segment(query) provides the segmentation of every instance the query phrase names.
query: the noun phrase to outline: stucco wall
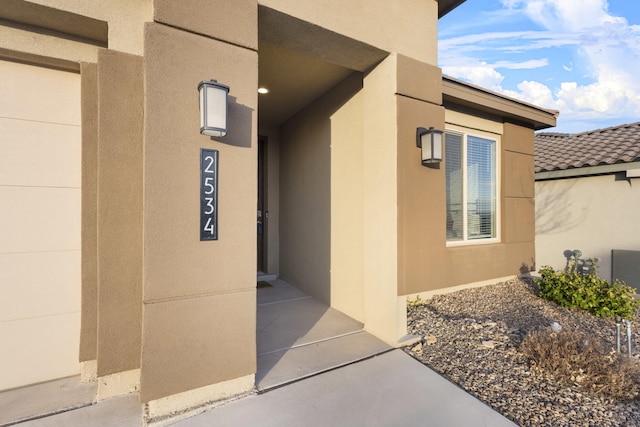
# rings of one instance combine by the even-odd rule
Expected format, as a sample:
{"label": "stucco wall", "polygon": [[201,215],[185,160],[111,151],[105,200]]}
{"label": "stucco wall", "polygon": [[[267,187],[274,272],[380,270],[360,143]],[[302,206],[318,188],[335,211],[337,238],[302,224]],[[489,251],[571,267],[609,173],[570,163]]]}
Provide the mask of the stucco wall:
{"label": "stucco wall", "polygon": [[312,23],[376,47],[385,51],[399,53],[430,64],[437,64],[437,0],[406,0],[401,2],[381,0],[331,0],[309,1],[287,0],[259,0],[259,4]]}
{"label": "stucco wall", "polygon": [[[215,39],[159,24],[147,24],[145,43],[145,98],[144,239],[143,336],[141,370],[141,400],[145,402],[215,383],[254,374],[256,367],[255,338],[256,223],[257,143],[257,52],[221,41],[225,36],[213,24],[201,33],[217,35]],[[226,138],[214,141],[199,134],[197,91],[198,82],[213,78],[229,86],[229,130]],[[215,241],[199,241],[200,165],[200,148],[219,149],[218,225],[220,238]],[[208,9],[213,10],[213,3],[208,1]]]}
{"label": "stucco wall", "polygon": [[399,288],[399,295],[444,290],[448,288],[493,280],[516,275],[531,268],[535,264],[534,223],[535,208],[533,185],[533,130],[519,125],[479,117],[474,115],[453,110],[445,112],[447,128],[459,131],[482,132],[498,139],[498,157],[499,205],[498,242],[486,244],[447,245],[445,227],[444,159],[440,170],[425,170],[425,175],[431,175],[431,187],[421,190],[419,179],[415,177],[406,181],[407,192],[425,193],[422,197],[428,197],[431,203],[414,208],[426,212],[425,217],[404,223],[417,233],[413,238],[407,230],[408,237],[404,248],[410,267],[404,277],[403,287]]}
{"label": "stucco wall", "polygon": [[98,133],[97,222],[98,294],[98,375],[105,375],[139,368],[140,361],[142,282],[142,163],[143,85],[141,57],[105,50],[99,52],[98,73]]}
{"label": "stucco wall", "polygon": [[83,362],[97,359],[98,289],[97,229],[97,180],[98,158],[98,119],[96,98],[98,99],[97,64],[84,63],[81,69],[82,148],[82,167],[81,260],[82,289],[81,322],[79,360]]}
{"label": "stucco wall", "polygon": [[356,72],[285,123],[281,135],[280,188],[281,205],[280,224],[280,276],[328,304],[360,320],[363,316],[362,276],[362,108],[358,93],[362,87],[362,75]]}
{"label": "stucco wall", "polygon": [[341,107],[330,116],[331,131],[331,252],[330,256],[331,306],[364,323],[363,234],[363,192],[364,188],[363,165],[364,140],[363,115],[362,77],[360,73],[355,73],[334,90],[339,94],[338,99],[349,99]]}
{"label": "stucco wall", "polygon": [[421,163],[421,150],[416,145],[416,127],[444,129],[445,111],[441,105],[442,99],[441,91],[437,90],[441,81],[441,70],[436,67],[416,62],[407,58],[401,58],[399,62],[398,91],[397,101],[398,107],[398,248],[398,295],[416,292],[431,283],[443,283],[445,271],[442,258],[445,235],[445,178],[443,166],[438,169],[423,167]]}
{"label": "stucco wall", "polygon": [[398,169],[398,160],[397,139],[398,131],[397,112],[397,55],[391,55],[364,77],[363,94],[363,109],[364,141],[363,146],[364,204],[363,239],[365,325],[366,329],[391,344],[395,344],[406,331],[406,308],[397,305],[398,279],[398,187],[397,183]]}
{"label": "stucco wall", "polygon": [[535,182],[536,202],[536,268],[548,265],[556,269],[563,269],[567,262],[563,254],[565,250],[581,250],[584,258],[599,258],[598,274],[607,280],[611,280],[611,249],[640,250],[640,178],[624,179],[623,172],[618,174],[541,181]]}
{"label": "stucco wall", "polygon": [[334,97],[332,90],[290,119],[281,127],[280,144],[280,252],[280,275],[284,279],[327,304],[331,301],[330,279],[329,275],[330,265],[331,207],[330,193],[331,189],[330,174],[331,156],[330,152],[331,138],[331,123],[329,118],[343,100]]}
{"label": "stucco wall", "polygon": [[[108,48],[114,50],[139,55],[143,53],[143,23],[152,20],[152,6],[153,0],[139,0],[135,1],[123,0],[114,0],[106,2],[77,0],[30,0],[30,2],[49,7],[70,12],[103,21],[108,22]],[[37,45],[30,48],[37,49]]]}

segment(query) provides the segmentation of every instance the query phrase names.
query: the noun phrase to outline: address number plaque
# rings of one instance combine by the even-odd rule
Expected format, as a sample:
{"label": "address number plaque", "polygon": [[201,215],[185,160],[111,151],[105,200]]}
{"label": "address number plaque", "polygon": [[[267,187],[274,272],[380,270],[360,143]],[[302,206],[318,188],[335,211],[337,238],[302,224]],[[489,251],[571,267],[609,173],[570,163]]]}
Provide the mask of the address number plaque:
{"label": "address number plaque", "polygon": [[218,216],[218,150],[201,149],[200,170],[201,168],[200,197],[200,241],[213,240],[218,240],[218,226],[217,222]]}

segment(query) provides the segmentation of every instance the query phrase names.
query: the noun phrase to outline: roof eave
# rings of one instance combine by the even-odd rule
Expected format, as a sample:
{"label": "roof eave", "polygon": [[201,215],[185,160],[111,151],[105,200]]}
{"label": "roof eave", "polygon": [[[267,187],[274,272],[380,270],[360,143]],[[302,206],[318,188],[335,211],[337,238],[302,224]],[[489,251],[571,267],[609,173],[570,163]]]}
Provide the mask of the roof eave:
{"label": "roof eave", "polygon": [[538,181],[567,178],[609,174],[620,172],[625,172],[634,171],[628,174],[628,177],[636,177],[640,174],[636,171],[640,171],[640,161],[636,161],[634,162],[620,163],[591,166],[587,166],[576,168],[558,169],[535,172],[535,180]]}
{"label": "roof eave", "polygon": [[509,120],[530,125],[535,131],[555,127],[559,111],[549,110],[493,92],[488,90],[447,76],[443,76],[443,86],[442,90],[444,102],[474,109]]}
{"label": "roof eave", "polygon": [[460,5],[466,1],[464,0],[438,0],[438,18],[441,18],[447,14]]}

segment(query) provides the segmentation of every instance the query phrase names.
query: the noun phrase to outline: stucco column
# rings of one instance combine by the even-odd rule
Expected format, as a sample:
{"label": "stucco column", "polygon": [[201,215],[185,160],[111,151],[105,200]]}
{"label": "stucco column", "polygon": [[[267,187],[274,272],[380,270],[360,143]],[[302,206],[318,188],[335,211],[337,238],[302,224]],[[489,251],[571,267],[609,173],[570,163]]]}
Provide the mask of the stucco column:
{"label": "stucco column", "polygon": [[[144,249],[143,318],[140,399],[147,405],[146,416],[152,420],[251,391],[256,370],[256,259],[255,214],[257,187],[257,6],[254,1],[231,2],[199,1],[201,7],[185,8],[181,2],[157,1],[154,10],[156,22],[147,24],[145,34],[144,218]],[[228,132],[226,137],[214,139],[199,134],[198,83],[212,78],[230,87],[229,98]],[[218,240],[200,241],[200,154],[202,149],[218,150]],[[227,12],[241,15],[233,26],[220,24]],[[185,15],[185,10],[202,10],[202,16]]]}
{"label": "stucco column", "polygon": [[406,308],[397,294],[398,278],[398,260],[397,159],[396,55],[390,55],[365,77],[363,86],[364,146],[363,150],[364,198],[364,311],[365,329],[392,345],[397,345],[406,333]]}
{"label": "stucco column", "polygon": [[108,50],[100,50],[98,58],[98,107],[97,228],[97,276],[98,282],[97,305],[97,354],[98,400],[138,390],[139,382],[142,297],[142,125],[143,116],[142,57]]}

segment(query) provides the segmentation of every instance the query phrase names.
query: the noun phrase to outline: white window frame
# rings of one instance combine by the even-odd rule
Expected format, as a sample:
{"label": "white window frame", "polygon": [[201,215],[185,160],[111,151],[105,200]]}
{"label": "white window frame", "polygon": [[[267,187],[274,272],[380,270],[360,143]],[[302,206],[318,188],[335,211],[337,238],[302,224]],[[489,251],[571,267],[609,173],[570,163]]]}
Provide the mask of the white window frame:
{"label": "white window frame", "polygon": [[[453,125],[447,124],[444,132],[462,136],[463,140],[462,147],[462,166],[463,170],[462,187],[463,185],[462,194],[463,217],[462,221],[463,229],[463,238],[460,240],[446,240],[446,247],[480,245],[493,244],[501,242],[501,142],[499,134]],[[469,136],[492,140],[495,142],[495,237],[471,239],[468,238],[468,220],[467,197],[468,187],[467,178],[467,139]],[[446,151],[446,145],[443,151]]]}

